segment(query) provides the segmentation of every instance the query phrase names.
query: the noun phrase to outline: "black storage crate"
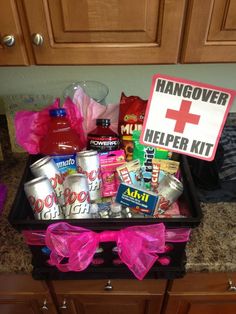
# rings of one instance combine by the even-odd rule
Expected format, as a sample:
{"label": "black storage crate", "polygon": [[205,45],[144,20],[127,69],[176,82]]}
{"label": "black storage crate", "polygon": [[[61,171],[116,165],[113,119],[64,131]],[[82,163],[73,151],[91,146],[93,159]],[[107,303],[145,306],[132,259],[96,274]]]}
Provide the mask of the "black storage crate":
{"label": "black storage crate", "polygon": [[[118,230],[129,226],[155,224],[158,223],[164,223],[167,228],[193,228],[198,226],[201,220],[202,214],[199,202],[195,192],[195,188],[189,168],[186,156],[180,155],[179,159],[181,167],[181,176],[184,187],[184,191],[179,200],[180,207],[188,208],[189,216],[182,218],[146,218],[98,219],[71,219],[63,220],[70,224],[82,227],[99,232],[105,230]],[[33,278],[45,280],[50,279],[54,280],[59,279],[76,279],[107,278],[134,278],[134,276],[124,264],[119,264],[115,263],[118,257],[112,250],[116,243],[101,243],[104,252],[97,254],[98,258],[103,259],[104,263],[97,265],[91,265],[85,270],[81,272],[71,272],[63,273],[57,270],[57,268],[47,264],[48,255],[44,251],[43,246],[29,246],[32,252]],[[46,230],[49,225],[53,223],[63,221],[61,220],[35,220],[33,213],[25,194],[24,189],[24,183],[33,178],[29,167],[33,162],[42,157],[38,155],[30,155],[27,162],[26,167],[8,218],[12,226],[19,231],[26,230]],[[167,266],[163,266],[156,262],[145,278],[161,278],[172,279],[182,277],[185,273],[185,265],[186,261],[185,250],[186,243],[183,242],[179,243],[170,243],[171,249],[167,254],[159,254],[159,256],[168,256],[172,262]]]}
{"label": "black storage crate", "polygon": [[[103,243],[99,246],[104,249],[103,253],[95,254],[94,259],[99,258],[103,259],[104,263],[100,265],[91,264],[88,268],[80,272],[60,272],[55,266],[51,266],[47,264],[48,255],[43,253],[42,252],[43,246],[29,246],[32,253],[32,265],[34,266],[32,275],[34,279],[41,280],[63,280],[86,279],[112,279],[116,278],[121,279],[135,279],[135,277],[125,264],[120,264],[118,265],[114,263],[119,256],[111,250],[116,246],[115,242],[110,242],[108,243]],[[145,279],[155,278],[158,279],[169,279],[182,278],[185,274],[185,264],[186,260],[185,251],[185,243],[171,243],[173,250],[166,254],[158,254],[158,256],[167,256],[171,259],[171,263],[167,266],[163,266],[157,261],[145,277]]]}

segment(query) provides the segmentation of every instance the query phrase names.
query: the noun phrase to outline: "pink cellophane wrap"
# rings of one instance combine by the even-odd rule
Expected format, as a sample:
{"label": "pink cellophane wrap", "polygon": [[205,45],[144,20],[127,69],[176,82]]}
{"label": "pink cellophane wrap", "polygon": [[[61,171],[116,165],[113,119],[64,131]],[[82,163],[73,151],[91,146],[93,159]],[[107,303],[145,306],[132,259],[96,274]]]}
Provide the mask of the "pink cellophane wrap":
{"label": "pink cellophane wrap", "polygon": [[37,112],[33,111],[25,111],[27,110],[17,112],[15,116],[14,122],[15,126],[16,142],[24,149],[31,154],[39,154],[39,142],[41,138],[45,135],[48,129],[49,115],[49,109],[58,108],[60,103],[58,98],[54,103],[42,110]]}
{"label": "pink cellophane wrap", "polygon": [[[61,272],[74,271],[81,271],[87,268],[91,262],[100,242],[104,242],[115,241],[117,245],[119,257],[128,267],[139,280],[142,280],[153,265],[159,258],[158,254],[165,253],[165,242],[188,242],[191,230],[186,228],[166,230],[163,223],[141,226],[134,226],[122,229],[118,231],[105,231],[97,233],[81,227],[73,226],[67,223],[61,222],[50,225],[46,231],[23,231],[23,233],[26,243],[30,245],[47,245],[51,251],[50,255],[49,264],[56,266]],[[161,257],[158,261],[164,265],[169,262]],[[68,259],[67,263],[61,263],[64,258]]]}
{"label": "pink cellophane wrap", "polygon": [[[66,98],[62,107],[67,110],[67,115],[72,127],[80,136],[81,147],[85,149],[86,143],[87,133],[93,130],[96,126],[96,118],[106,118],[111,120],[111,128],[117,133],[118,126],[119,104],[102,105],[98,103],[85,94],[82,88],[78,88],[76,91],[72,101],[69,97]],[[53,104],[40,111],[28,111],[24,110],[16,113],[14,121],[15,126],[16,142],[25,150],[30,154],[40,154],[39,143],[41,138],[47,134],[49,119],[50,119],[48,109],[59,108],[60,104],[60,100],[58,97]]]}
{"label": "pink cellophane wrap", "polygon": [[[42,137],[46,135],[48,131],[49,122],[50,118],[49,114],[49,110],[55,108],[59,108],[60,104],[60,100],[58,97],[53,104],[49,106],[38,112],[34,111],[25,111],[27,110],[17,112],[14,119],[16,138],[17,143],[29,153],[32,154],[39,154],[40,152],[39,144]],[[84,148],[86,147],[86,137],[85,133],[83,129],[83,118],[79,108],[72,101],[69,97],[67,97],[62,107],[66,109],[67,113],[68,120],[69,120],[72,128],[79,134],[81,147]]]}
{"label": "pink cellophane wrap", "polygon": [[85,131],[86,135],[93,130],[96,126],[96,119],[101,118],[111,119],[111,124],[110,126],[111,128],[114,132],[118,132],[118,126],[119,108],[119,104],[113,104],[103,105],[97,102],[85,94],[82,88],[78,87],[75,92],[73,97],[73,101],[77,106],[82,114],[83,120],[83,128]]}

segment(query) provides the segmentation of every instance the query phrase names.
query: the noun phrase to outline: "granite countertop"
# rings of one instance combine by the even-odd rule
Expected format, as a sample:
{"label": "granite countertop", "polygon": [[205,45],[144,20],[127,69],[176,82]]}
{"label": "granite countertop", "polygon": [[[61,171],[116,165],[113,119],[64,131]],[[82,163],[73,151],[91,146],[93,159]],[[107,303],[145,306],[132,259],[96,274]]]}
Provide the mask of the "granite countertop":
{"label": "granite countertop", "polygon": [[[186,253],[187,257],[186,271],[220,271],[229,272],[236,271],[236,203],[227,203],[221,202],[219,203],[201,203],[203,214],[203,218],[199,226],[193,229],[191,236],[191,240],[187,245]],[[23,153],[19,154],[10,152],[8,135],[6,130],[1,128],[5,123],[0,116],[1,131],[0,137],[3,147],[4,161],[0,161],[0,181],[6,185],[8,189],[7,199],[2,213],[0,217],[0,272],[15,273],[30,273],[32,270],[30,250],[24,242],[21,234],[12,228],[7,219],[9,213],[24,169],[27,158],[27,154]]]}

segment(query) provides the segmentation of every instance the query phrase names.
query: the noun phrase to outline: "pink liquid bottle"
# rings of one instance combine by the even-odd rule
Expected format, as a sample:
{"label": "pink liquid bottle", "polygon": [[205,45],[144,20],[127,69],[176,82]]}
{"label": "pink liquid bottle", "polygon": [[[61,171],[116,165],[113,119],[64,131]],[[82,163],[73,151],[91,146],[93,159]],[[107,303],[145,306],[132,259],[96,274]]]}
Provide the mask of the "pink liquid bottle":
{"label": "pink liquid bottle", "polygon": [[67,119],[66,110],[63,108],[58,108],[49,110],[50,119],[48,131],[46,135],[41,139],[40,144],[40,153],[44,155],[48,155],[52,157],[56,163],[60,171],[60,172],[68,174],[76,172],[76,152],[81,150],[80,144],[80,140],[79,136],[73,128],[72,130],[69,120]]}

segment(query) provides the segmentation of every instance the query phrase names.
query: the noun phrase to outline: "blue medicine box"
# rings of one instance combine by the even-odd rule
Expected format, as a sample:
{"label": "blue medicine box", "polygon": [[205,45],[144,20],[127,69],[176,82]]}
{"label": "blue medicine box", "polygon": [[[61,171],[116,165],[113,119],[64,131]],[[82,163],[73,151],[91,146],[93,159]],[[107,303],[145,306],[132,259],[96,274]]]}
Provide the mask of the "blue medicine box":
{"label": "blue medicine box", "polygon": [[116,202],[121,204],[138,210],[148,215],[153,215],[155,209],[158,201],[158,195],[155,193],[145,189],[129,184],[121,183],[118,190],[116,197]]}

